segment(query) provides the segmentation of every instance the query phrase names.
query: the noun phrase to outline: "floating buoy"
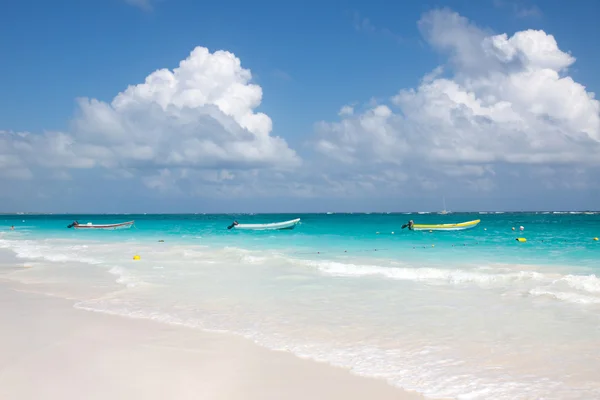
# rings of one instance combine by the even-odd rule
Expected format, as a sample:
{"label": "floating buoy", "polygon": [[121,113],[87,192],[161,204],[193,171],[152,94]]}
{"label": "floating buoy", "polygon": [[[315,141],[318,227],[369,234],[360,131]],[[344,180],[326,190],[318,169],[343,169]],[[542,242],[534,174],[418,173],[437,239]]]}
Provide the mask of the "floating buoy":
{"label": "floating buoy", "polygon": [[519,242],[525,242],[527,241],[526,238],[517,238],[515,239]]}
{"label": "floating buoy", "polygon": [[430,234],[432,231],[433,230],[429,230]]}
{"label": "floating buoy", "polygon": [[434,247],[436,245],[432,244],[431,247]]}
{"label": "floating buoy", "polygon": [[133,258],[133,260],[141,260],[141,257],[138,255],[134,255]]}
{"label": "floating buoy", "polygon": [[376,232],[376,234],[380,234],[380,232]]}
{"label": "floating buoy", "polygon": [[486,229],[488,228],[484,228],[484,231],[488,230]]}
{"label": "floating buoy", "polygon": [[519,227],[520,231],[523,231],[525,229],[523,228],[525,227],[521,226]]}
{"label": "floating buoy", "polygon": [[515,229],[516,228],[512,227],[512,230],[515,231]]}
{"label": "floating buoy", "polygon": [[596,237],[592,239],[595,241],[598,241],[599,239],[600,238]]}
{"label": "floating buoy", "polygon": [[393,230],[391,233],[392,234],[394,234]]}

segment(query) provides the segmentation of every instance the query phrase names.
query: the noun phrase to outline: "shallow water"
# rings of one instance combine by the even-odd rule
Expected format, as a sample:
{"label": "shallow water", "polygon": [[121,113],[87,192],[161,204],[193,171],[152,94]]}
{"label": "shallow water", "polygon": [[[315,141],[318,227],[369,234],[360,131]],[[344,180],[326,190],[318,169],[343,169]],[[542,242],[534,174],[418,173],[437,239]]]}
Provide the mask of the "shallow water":
{"label": "shallow water", "polygon": [[[600,242],[592,240],[600,234],[599,214],[505,214],[369,214],[299,215],[303,222],[293,231],[262,232],[230,231],[224,228],[234,219],[246,223],[283,221],[298,215],[33,216],[0,216],[0,247],[12,250],[30,267],[9,274],[11,278],[36,286],[49,293],[78,299],[77,308],[241,334],[264,346],[352,369],[355,373],[382,378],[395,385],[418,391],[430,397],[493,399],[543,398],[548,399],[587,399],[600,397],[600,383],[596,372],[600,367],[600,281],[596,276],[600,263]],[[400,228],[409,218],[418,223],[453,222],[482,219],[475,229],[457,232],[410,232]],[[135,219],[135,228],[122,231],[79,232],[64,228],[75,218],[81,222],[108,223]],[[516,242],[515,237],[527,237],[527,243]],[[131,260],[134,253],[142,256],[140,261]]]}

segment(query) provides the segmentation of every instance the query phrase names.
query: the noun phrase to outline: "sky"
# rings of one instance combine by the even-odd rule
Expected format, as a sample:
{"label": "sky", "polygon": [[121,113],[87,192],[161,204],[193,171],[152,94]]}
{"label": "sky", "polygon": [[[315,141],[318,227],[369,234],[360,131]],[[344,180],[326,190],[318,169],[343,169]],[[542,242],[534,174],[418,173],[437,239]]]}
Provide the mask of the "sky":
{"label": "sky", "polygon": [[437,211],[445,207],[452,211],[600,210],[600,104],[595,95],[600,89],[600,56],[598,50],[600,2],[502,0],[417,2],[411,1],[257,2],[200,2],[189,0],[21,0],[0,5],[0,212],[110,213],[161,212],[352,212]]}

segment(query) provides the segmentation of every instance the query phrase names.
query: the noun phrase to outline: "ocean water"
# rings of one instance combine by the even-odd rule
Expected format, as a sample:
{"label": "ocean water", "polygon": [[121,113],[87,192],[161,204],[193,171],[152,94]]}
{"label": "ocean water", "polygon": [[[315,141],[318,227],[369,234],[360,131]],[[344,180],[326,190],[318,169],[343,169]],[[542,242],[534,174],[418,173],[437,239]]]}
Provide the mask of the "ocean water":
{"label": "ocean water", "polygon": [[[541,213],[377,214],[217,215],[0,215],[0,247],[14,252],[26,268],[2,272],[2,277],[17,280],[38,291],[76,300],[76,308],[242,335],[263,346],[350,369],[353,373],[383,379],[392,384],[434,398],[481,399],[600,399],[600,240],[600,213]],[[409,218],[418,223],[445,223],[482,219],[475,229],[452,232],[415,232],[400,228]],[[234,219],[242,223],[276,222],[301,217],[302,221],[293,231],[237,231],[225,229]],[[135,220],[134,228],[117,231],[79,231],[65,228],[75,218],[81,223],[111,223]],[[518,236],[528,239],[524,244],[515,240]]]}

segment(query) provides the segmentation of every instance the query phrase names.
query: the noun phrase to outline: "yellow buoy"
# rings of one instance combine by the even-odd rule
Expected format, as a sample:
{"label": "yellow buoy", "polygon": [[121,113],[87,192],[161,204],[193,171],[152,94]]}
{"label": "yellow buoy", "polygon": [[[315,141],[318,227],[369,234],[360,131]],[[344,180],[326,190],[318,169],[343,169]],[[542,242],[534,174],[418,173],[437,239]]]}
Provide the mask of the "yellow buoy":
{"label": "yellow buoy", "polygon": [[134,255],[133,258],[133,260],[139,260],[142,258],[138,255]]}
{"label": "yellow buoy", "polygon": [[599,239],[600,238],[596,237],[592,239],[595,241],[598,241]]}
{"label": "yellow buoy", "polygon": [[520,242],[525,242],[527,241],[526,238],[522,238],[523,237],[515,239]]}

